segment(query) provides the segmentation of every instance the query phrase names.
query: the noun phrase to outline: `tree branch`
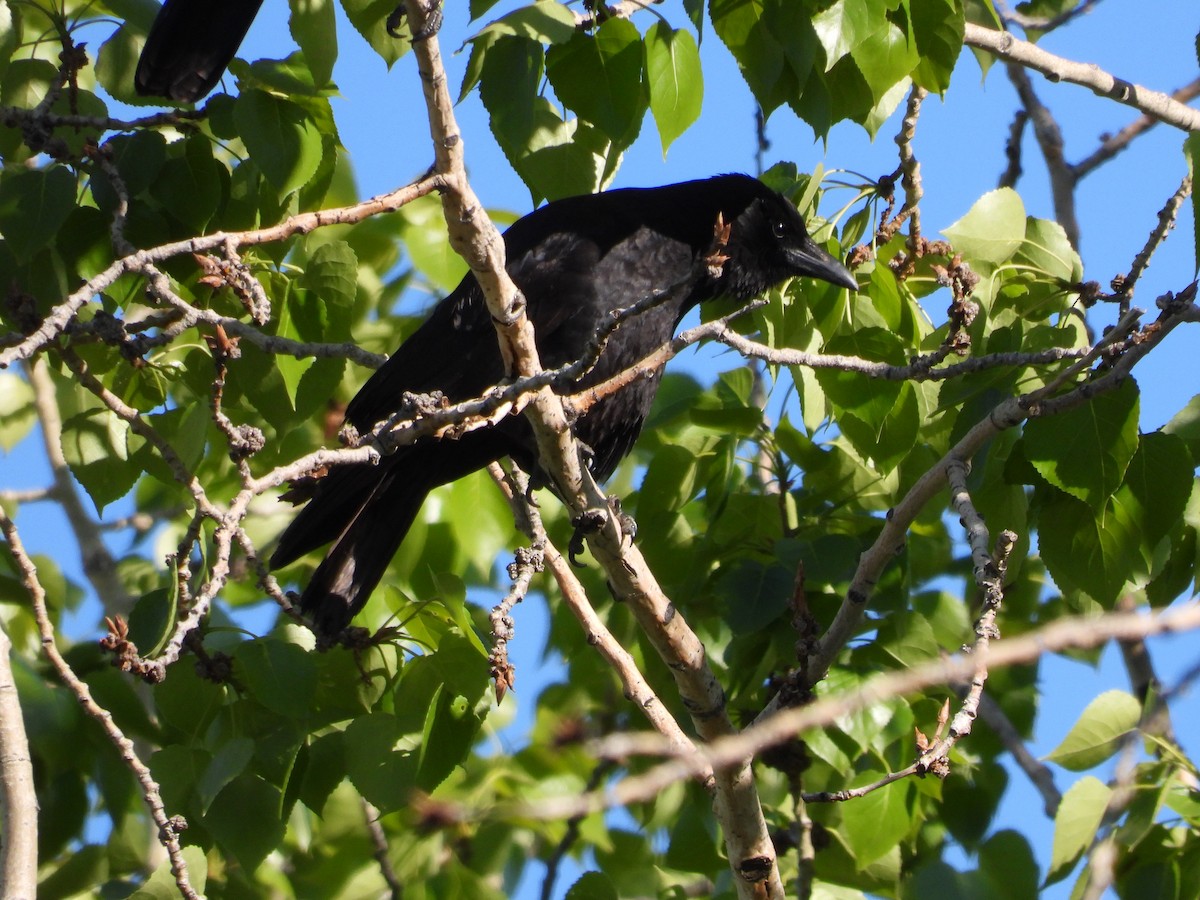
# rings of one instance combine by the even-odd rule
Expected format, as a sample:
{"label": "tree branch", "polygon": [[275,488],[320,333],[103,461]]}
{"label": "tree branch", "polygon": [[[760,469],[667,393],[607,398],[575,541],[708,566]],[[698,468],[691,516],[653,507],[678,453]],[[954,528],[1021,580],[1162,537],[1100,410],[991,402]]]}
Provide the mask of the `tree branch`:
{"label": "tree branch", "polygon": [[1052,81],[1065,81],[1089,88],[1096,93],[1135,108],[1165,123],[1185,131],[1200,130],[1200,111],[1191,108],[1165,94],[1117,78],[1094,65],[1072,61],[1047,52],[1031,43],[1017,39],[1013,35],[966,22],[963,42],[968,46],[987,51],[998,57],[1038,71]]}
{"label": "tree branch", "polygon": [[18,900],[31,900],[37,895],[38,857],[37,852],[38,830],[38,801],[34,785],[32,761],[10,659],[12,645],[7,633],[0,628],[0,812],[2,819],[0,838],[0,895]]}
{"label": "tree branch", "polygon": [[103,541],[98,524],[86,510],[62,449],[62,422],[58,406],[57,391],[45,359],[36,359],[27,366],[28,379],[34,394],[34,408],[42,427],[43,442],[54,479],[54,498],[62,507],[80,549],[81,566],[108,615],[126,615],[132,607],[133,602],[117,574],[116,563]]}
{"label": "tree branch", "polygon": [[646,801],[693,773],[700,761],[719,767],[793,739],[798,732],[824,727],[848,715],[928,688],[970,679],[979,666],[993,669],[1031,663],[1047,653],[1096,647],[1112,639],[1133,639],[1200,630],[1200,604],[1193,602],[1160,614],[1138,613],[1108,613],[1098,616],[1070,617],[1012,639],[990,645],[981,655],[962,654],[874,676],[853,692],[822,698],[807,706],[789,708],[736,734],[699,746],[695,756],[678,758],[660,736],[653,734],[619,734],[593,742],[589,749],[601,758],[621,758],[637,755],[658,755],[672,758],[641,774],[632,776],[599,792],[534,801],[496,810],[499,815],[525,816],[537,819],[559,819]]}
{"label": "tree branch", "polygon": [[[556,478],[559,492],[575,516],[595,511],[603,524],[587,537],[593,553],[609,577],[616,595],[626,602],[673,674],[698,731],[706,740],[735,732],[724,703],[724,691],[706,663],[703,645],[663,593],[637,548],[628,547],[606,498],[590,476],[568,426],[561,401],[546,386],[537,393],[526,413],[535,433],[542,467]],[[435,35],[414,45],[429,115],[438,171],[446,181],[443,202],[452,244],[478,278],[494,322],[508,372],[517,376],[538,374],[540,367],[523,298],[504,271],[504,245],[468,186],[463,168],[463,149]],[[769,898],[782,898],[783,890],[748,758],[716,774],[715,811],[723,831],[739,897],[750,900],[765,890]],[[425,27],[427,12],[418,0],[406,0],[409,21],[416,33]]]}
{"label": "tree branch", "polygon": [[31,600],[44,652],[60,678],[87,714],[97,721],[139,783],[150,814],[158,829],[158,839],[168,854],[177,887],[187,900],[201,900],[190,883],[187,865],[181,851],[178,834],[187,827],[181,817],[167,818],[159,788],[149,769],[140,759],[133,744],[118,727],[110,712],[96,702],[87,684],[78,677],[59,651],[46,603],[45,595],[36,568],[26,552],[15,525],[0,507],[0,530],[7,540],[22,582]]}

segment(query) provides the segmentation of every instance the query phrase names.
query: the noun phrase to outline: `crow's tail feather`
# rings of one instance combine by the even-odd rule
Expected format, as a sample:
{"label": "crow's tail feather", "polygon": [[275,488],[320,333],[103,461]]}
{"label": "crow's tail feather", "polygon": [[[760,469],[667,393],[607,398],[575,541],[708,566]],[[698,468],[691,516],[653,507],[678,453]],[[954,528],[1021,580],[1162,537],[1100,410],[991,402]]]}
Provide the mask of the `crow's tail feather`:
{"label": "crow's tail feather", "polygon": [[244,38],[263,0],[167,0],[154,22],[141,55],[135,75],[135,85],[139,94],[165,97],[178,102],[193,102],[208,93],[221,78]]}
{"label": "crow's tail feather", "polygon": [[398,478],[391,471],[377,486],[337,538],[325,559],[318,567],[300,599],[301,610],[311,620],[318,636],[331,637],[341,632],[364,606],[383,575],[416,517],[427,494],[428,485]]}

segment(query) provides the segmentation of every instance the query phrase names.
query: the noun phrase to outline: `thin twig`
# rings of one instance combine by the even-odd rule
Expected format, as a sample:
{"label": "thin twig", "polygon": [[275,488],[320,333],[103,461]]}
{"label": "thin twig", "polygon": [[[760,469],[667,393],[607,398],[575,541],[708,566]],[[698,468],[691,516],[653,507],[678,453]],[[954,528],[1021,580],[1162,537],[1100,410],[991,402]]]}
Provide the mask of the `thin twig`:
{"label": "thin twig", "polygon": [[389,889],[390,900],[403,900],[403,886],[399,879],[391,862],[387,837],[379,820],[381,815],[381,811],[363,797],[361,802],[364,818],[373,848],[372,854]]}
{"label": "thin twig", "polygon": [[[1158,118],[1147,114],[1140,117],[1114,134],[1103,137],[1101,144],[1093,153],[1070,166],[1076,182],[1124,150],[1138,137],[1160,123]],[[1173,92],[1170,98],[1185,105],[1200,95],[1200,77]]]}
{"label": "thin twig", "polygon": [[9,549],[17,565],[20,578],[30,596],[44,652],[62,681],[75,697],[86,713],[98,722],[140,785],[151,816],[158,829],[158,839],[168,854],[177,887],[187,900],[201,900],[189,881],[187,864],[182,854],[178,836],[186,827],[186,822],[179,816],[167,817],[159,787],[149,769],[138,756],[134,745],[116,724],[110,712],[96,702],[87,684],[78,677],[59,651],[47,606],[44,590],[39,580],[36,567],[26,553],[16,527],[0,507],[0,529],[8,542]]}
{"label": "thin twig", "polygon": [[982,697],[979,707],[979,716],[996,734],[1013,757],[1014,762],[1022,769],[1042,797],[1046,816],[1053,819],[1063,798],[1055,783],[1053,772],[1032,754],[1013,724],[996,701],[986,694]]}

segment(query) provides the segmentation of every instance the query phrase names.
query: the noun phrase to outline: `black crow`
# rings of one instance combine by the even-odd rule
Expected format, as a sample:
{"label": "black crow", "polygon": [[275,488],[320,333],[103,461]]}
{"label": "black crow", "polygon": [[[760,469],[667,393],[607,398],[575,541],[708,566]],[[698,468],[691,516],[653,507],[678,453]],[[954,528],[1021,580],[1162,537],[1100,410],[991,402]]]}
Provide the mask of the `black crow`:
{"label": "black crow", "polygon": [[[748,175],[727,175],[656,188],[616,190],[552,202],[515,222],[504,234],[508,272],[525,297],[543,367],[560,367],[583,356],[614,311],[643,304],[610,335],[594,366],[570,387],[572,391],[595,385],[634,364],[670,339],[683,316],[699,303],[723,295],[746,301],[791,276],[812,276],[855,291],[857,284],[849,271],[809,238],[802,217],[788,200]],[[284,532],[270,562],[276,569],[329,542],[334,544],[301,597],[301,606],[322,636],[337,635],[368,600],[430,491],[508,455],[527,471],[536,472],[536,447],[530,425],[520,414],[454,440],[419,440],[383,458],[379,465],[338,466],[317,483],[315,495]],[[347,408],[346,419],[362,435],[397,411],[403,394],[440,393],[452,403],[474,397],[506,377],[494,328],[477,281],[469,274],[363,387]],[[574,423],[574,434],[592,450],[590,468],[598,481],[607,478],[633,446],[651,407],[662,369],[600,400]],[[725,240],[713,238],[719,222],[729,227]]]}
{"label": "black crow", "polygon": [[165,0],[152,26],[141,54],[135,74],[135,88],[140,95],[165,97],[177,102],[194,102],[212,90],[232,60],[264,0]]}

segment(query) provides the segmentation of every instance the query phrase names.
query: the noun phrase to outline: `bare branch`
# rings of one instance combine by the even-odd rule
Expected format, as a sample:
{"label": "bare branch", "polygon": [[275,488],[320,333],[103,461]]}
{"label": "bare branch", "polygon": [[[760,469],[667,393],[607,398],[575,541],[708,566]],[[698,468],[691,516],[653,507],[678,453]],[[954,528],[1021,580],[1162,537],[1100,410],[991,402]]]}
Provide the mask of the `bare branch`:
{"label": "bare branch", "polygon": [[378,864],[382,875],[389,888],[390,900],[403,900],[403,886],[399,879],[391,862],[387,838],[379,819],[381,814],[379,809],[363,797],[361,804],[367,828],[373,848],[373,856]]}
{"label": "bare branch", "polygon": [[[443,187],[443,178],[433,175],[391,192],[350,206],[323,210],[295,215],[274,226],[235,233],[220,232],[162,245],[123,256],[87,281],[56,306],[36,330],[27,335],[15,334],[0,336],[0,345],[8,348],[0,352],[0,369],[29,357],[64,332],[81,308],[125,274],[145,271],[147,266],[183,254],[200,254],[230,246],[241,247],[275,242],[333,224],[352,224],[382,213],[394,211],[415,200]],[[238,333],[234,327],[229,327],[230,333]]]}
{"label": "bare branch", "polygon": [[33,777],[33,767],[20,702],[15,683],[10,659],[12,644],[6,632],[0,629],[0,814],[2,818],[2,839],[0,843],[0,896],[32,900],[37,895],[38,857],[38,802]]}
{"label": "bare branch", "polygon": [[1055,784],[1053,772],[1031,753],[1015,727],[996,701],[986,694],[981,699],[979,707],[979,717],[995,732],[1020,768],[1024,771],[1043,798],[1045,815],[1053,820],[1063,797]]}
{"label": "bare branch", "polygon": [[1022,137],[1030,115],[1023,109],[1019,109],[1015,114],[1009,130],[1009,135],[1005,145],[1006,168],[998,180],[998,187],[1015,187],[1022,173]]}
{"label": "bare branch", "polygon": [[1167,95],[1117,78],[1094,65],[1076,62],[1047,52],[1031,43],[1017,39],[1013,35],[967,22],[965,26],[964,41],[966,45],[987,51],[1001,58],[1040,72],[1052,81],[1065,81],[1086,87],[1098,94],[1133,107],[1170,125],[1189,132],[1200,128],[1200,111],[1191,108]]}
{"label": "bare branch", "polygon": [[[1138,137],[1160,123],[1161,119],[1147,114],[1140,117],[1114,134],[1103,137],[1100,147],[1087,157],[1070,166],[1076,182],[1124,150]],[[1170,94],[1172,99],[1182,104],[1186,104],[1200,95],[1200,77]]]}
{"label": "bare branch", "polygon": [[[656,649],[669,666],[699,733],[706,739],[735,732],[724,703],[724,692],[706,662],[703,645],[662,591],[636,548],[627,546],[608,501],[589,474],[570,431],[561,401],[547,387],[536,393],[526,413],[534,431],[543,467],[555,477],[559,493],[576,517],[590,512],[601,525],[587,537],[593,553],[607,574],[617,596],[626,600]],[[463,149],[435,35],[414,45],[429,115],[438,171],[444,178],[443,205],[453,247],[466,261],[478,279],[494,323],[508,372],[517,376],[538,374],[541,370],[523,298],[504,270],[504,245],[468,185],[463,168]],[[769,898],[783,898],[782,885],[748,760],[716,774],[715,812],[723,830],[739,897],[749,900],[766,891]],[[407,15],[414,31],[424,31],[427,11],[418,0],[406,0]]]}
{"label": "bare branch", "polygon": [[42,427],[43,442],[54,479],[54,497],[61,505],[80,549],[82,568],[108,614],[127,614],[134,604],[117,574],[116,563],[103,541],[98,523],[86,510],[62,449],[63,428],[58,405],[56,388],[45,359],[37,359],[27,367],[28,378],[34,394],[34,408]]}
{"label": "bare branch", "polygon": [[1148,238],[1146,243],[1135,257],[1128,273],[1114,282],[1115,298],[1118,302],[1120,311],[1124,313],[1130,306],[1136,284],[1150,263],[1152,256],[1174,226],[1180,209],[1187,198],[1191,194],[1193,185],[1192,176],[1189,174],[1184,176],[1179,187],[1158,213],[1158,219]]}
{"label": "bare branch", "polygon": [[[620,678],[626,698],[638,708],[654,728],[681,754],[694,749],[694,745],[645,679],[633,658],[609,630],[590,603],[585,590],[571,566],[548,538],[538,509],[527,500],[528,478],[520,471],[508,476],[497,462],[488,466],[489,473],[513,508],[518,525],[536,545],[542,545],[544,562],[557,582],[564,601],[581,626],[590,645],[596,648]],[[713,779],[711,768],[700,773],[700,782],[711,790]]]}
{"label": "bare branch", "polygon": [[1031,122],[1049,174],[1056,219],[1063,228],[1072,247],[1077,249],[1079,245],[1079,226],[1075,210],[1075,177],[1063,154],[1063,139],[1060,127],[1050,111],[1038,98],[1025,68],[1011,61],[1006,67],[1010,79],[1014,85]]}
{"label": "bare branch", "polygon": [[740,732],[699,747],[693,757],[675,757],[667,743],[656,734],[619,734],[593,742],[590,750],[603,758],[622,758],[634,755],[659,755],[673,758],[651,769],[593,794],[566,796],[521,804],[495,812],[540,819],[559,819],[645,801],[693,773],[700,760],[717,768],[794,738],[798,732],[827,726],[845,716],[934,686],[968,680],[980,665],[990,670],[1031,663],[1047,653],[1095,647],[1114,639],[1132,639],[1200,630],[1200,605],[1194,601],[1160,614],[1138,613],[1108,613],[1098,616],[1067,618],[1012,639],[990,645],[980,656],[964,654],[874,676],[851,693],[823,698],[807,706],[789,708]]}
{"label": "bare branch", "polygon": [[35,565],[26,553],[16,527],[4,510],[0,508],[0,530],[4,535],[17,565],[19,576],[31,599],[44,652],[60,678],[87,714],[97,721],[141,786],[143,796],[158,830],[158,838],[169,856],[177,887],[187,900],[201,900],[190,883],[187,866],[180,847],[178,835],[187,826],[180,816],[167,817],[159,788],[148,768],[140,759],[133,744],[117,726],[110,712],[96,702],[87,684],[78,677],[59,651],[42,586]]}
{"label": "bare branch", "polygon": [[911,219],[907,243],[908,253],[905,269],[910,270],[921,253],[922,246],[919,203],[923,196],[923,188],[920,173],[920,164],[913,152],[912,145],[920,112],[921,105],[928,92],[923,88],[914,86],[910,93],[905,115],[895,141],[899,149],[900,168],[905,195],[905,201],[901,209],[891,221],[881,225],[877,238],[877,243],[886,243],[906,221]]}

